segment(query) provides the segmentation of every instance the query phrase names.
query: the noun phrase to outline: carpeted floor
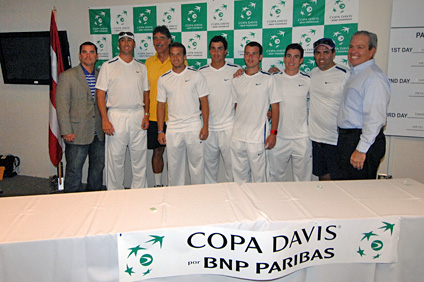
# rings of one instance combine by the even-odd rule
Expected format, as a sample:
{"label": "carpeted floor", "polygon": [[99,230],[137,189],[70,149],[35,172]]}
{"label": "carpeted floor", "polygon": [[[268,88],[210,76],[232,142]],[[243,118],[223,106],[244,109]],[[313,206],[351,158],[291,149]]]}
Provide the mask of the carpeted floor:
{"label": "carpeted floor", "polygon": [[0,193],[0,197],[17,196],[35,195],[48,194],[55,192],[57,192],[57,188],[51,180],[47,178],[42,178],[27,176],[18,175],[10,178],[4,177],[0,182],[0,191],[4,192]]}

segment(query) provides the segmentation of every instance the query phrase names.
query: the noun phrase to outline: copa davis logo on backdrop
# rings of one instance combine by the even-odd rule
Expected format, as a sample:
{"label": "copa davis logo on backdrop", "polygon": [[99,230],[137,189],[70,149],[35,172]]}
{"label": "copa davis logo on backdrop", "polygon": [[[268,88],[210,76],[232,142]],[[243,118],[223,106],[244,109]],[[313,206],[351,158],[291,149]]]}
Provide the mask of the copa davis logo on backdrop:
{"label": "copa davis logo on backdrop", "polygon": [[208,24],[207,28],[209,31],[218,30],[234,30],[234,1],[218,0],[208,3]]}
{"label": "copa davis logo on backdrop", "polygon": [[358,14],[357,12],[359,8],[359,2],[355,0],[327,0],[326,9],[326,15],[325,24],[336,24],[347,23],[358,22]]}
{"label": "copa davis logo on backdrop", "polygon": [[279,278],[304,268],[312,266],[337,263],[391,263],[397,261],[397,245],[399,237],[399,225],[400,219],[396,217],[362,219],[313,221],[284,227],[278,230],[270,231],[253,231],[208,227],[194,227],[123,233],[117,235],[118,247],[119,273],[120,281],[140,281],[152,278],[195,274],[224,275],[243,279],[264,280]]}
{"label": "copa davis logo on backdrop", "polygon": [[156,14],[157,16],[156,7],[157,6],[144,6],[142,7],[134,7],[133,10],[133,22],[134,32],[135,34],[140,33],[151,33],[154,28],[156,27],[157,19]]}
{"label": "copa davis logo on backdrop", "polygon": [[325,6],[326,0],[298,0],[293,10],[293,26],[318,25],[324,25]]}

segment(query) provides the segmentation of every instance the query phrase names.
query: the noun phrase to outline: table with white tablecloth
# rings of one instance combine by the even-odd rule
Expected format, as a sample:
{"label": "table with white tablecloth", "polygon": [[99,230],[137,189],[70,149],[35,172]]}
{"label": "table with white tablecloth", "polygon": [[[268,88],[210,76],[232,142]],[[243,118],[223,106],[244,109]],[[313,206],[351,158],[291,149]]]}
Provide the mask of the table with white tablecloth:
{"label": "table with white tablecloth", "polygon": [[[424,185],[411,179],[394,179],[388,180],[264,183],[247,183],[240,185],[233,183],[111,191],[0,198],[0,282],[67,281],[122,281],[122,271],[119,266],[122,260],[119,256],[121,240],[128,234],[159,234],[162,230],[169,242],[181,235],[183,230],[217,230],[216,234],[227,229],[232,234],[239,230],[241,234],[269,234],[308,223],[335,222],[358,222],[388,218],[397,218],[398,238],[395,261],[391,263],[361,263],[358,255],[358,261],[349,263],[326,263],[300,268],[273,281],[295,282],[318,281],[366,281],[385,282],[389,281],[415,282],[424,280],[424,269],[421,264],[424,259]],[[235,270],[233,274],[181,273],[176,276],[168,276],[149,279],[145,281],[240,281]],[[181,271],[176,260],[179,254],[162,257],[172,271]],[[335,237],[339,227],[335,227],[322,236]],[[136,281],[136,276],[128,275],[125,281]],[[303,234],[307,237],[317,230],[313,228]],[[197,232],[198,238],[203,238],[205,232]],[[141,264],[146,262],[145,258],[137,257]],[[150,240],[159,249],[159,241]],[[196,248],[204,243],[193,242]],[[132,251],[127,257],[135,256],[136,252]],[[255,249],[251,243],[248,248]]]}

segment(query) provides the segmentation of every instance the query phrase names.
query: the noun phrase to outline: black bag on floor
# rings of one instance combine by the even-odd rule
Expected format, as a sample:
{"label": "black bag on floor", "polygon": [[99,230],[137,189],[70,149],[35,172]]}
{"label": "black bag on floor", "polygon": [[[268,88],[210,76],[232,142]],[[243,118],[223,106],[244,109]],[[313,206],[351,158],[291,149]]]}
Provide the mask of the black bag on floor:
{"label": "black bag on floor", "polygon": [[20,164],[20,160],[19,157],[11,155],[0,155],[0,166],[6,167],[3,175],[5,177],[12,177],[18,174],[19,169],[18,168]]}

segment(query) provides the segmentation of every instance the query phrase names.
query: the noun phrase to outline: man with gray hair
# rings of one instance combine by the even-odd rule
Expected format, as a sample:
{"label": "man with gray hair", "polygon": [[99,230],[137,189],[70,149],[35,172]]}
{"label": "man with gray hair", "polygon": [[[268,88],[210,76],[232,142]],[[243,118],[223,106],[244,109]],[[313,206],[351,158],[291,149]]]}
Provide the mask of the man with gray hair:
{"label": "man with gray hair", "polygon": [[390,85],[386,76],[379,67],[375,64],[374,57],[377,47],[377,38],[376,34],[366,31],[358,31],[352,36],[349,46],[348,59],[351,66],[351,75],[346,84],[337,121],[339,133],[338,142],[338,147],[340,166],[340,174],[337,179],[375,179],[379,165],[385,154],[386,141],[383,132],[384,127],[386,123],[386,115],[390,97]]}

